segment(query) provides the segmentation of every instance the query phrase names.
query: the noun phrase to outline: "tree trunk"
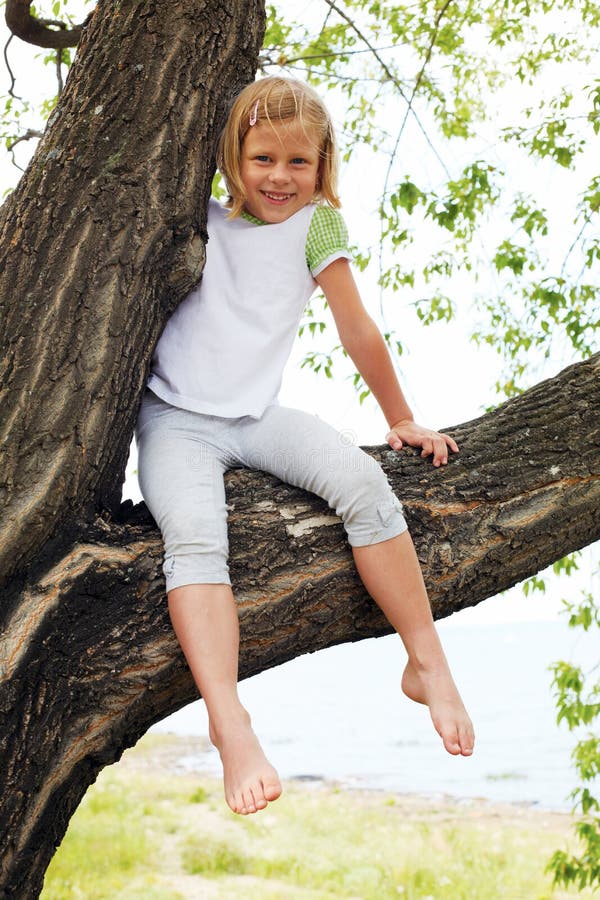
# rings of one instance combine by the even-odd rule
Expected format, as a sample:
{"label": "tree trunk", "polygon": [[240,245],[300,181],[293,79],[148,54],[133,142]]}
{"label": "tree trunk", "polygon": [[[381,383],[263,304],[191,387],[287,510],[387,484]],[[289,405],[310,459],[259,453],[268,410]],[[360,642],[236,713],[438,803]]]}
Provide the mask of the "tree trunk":
{"label": "tree trunk", "polygon": [[253,79],[265,21],[261,0],[182,0],[171,2],[101,2],[86,27],[64,91],[27,172],[0,212],[0,310],[2,410],[0,433],[3,515],[0,525],[0,570],[3,581],[38,554],[40,546],[64,523],[97,510],[118,507],[132,428],[152,349],[169,313],[200,277],[204,259],[205,215],[214,167],[214,148],[232,96]]}
{"label": "tree trunk", "polygon": [[[167,316],[199,276],[203,261],[205,212],[215,143],[230,95],[253,76],[264,18],[259,4],[180,2],[101,3],[87,27],[58,109],[25,177],[1,210],[2,474],[1,568],[4,590],[0,644],[0,708],[4,723],[0,749],[4,788],[0,798],[1,896],[23,898],[38,896],[47,864],[83,794],[102,767],[114,761],[154,723],[197,696],[168,620],[161,569],[161,538],[143,505],[119,504],[124,467],[151,351]],[[462,450],[443,470],[426,465],[416,452],[371,448],[403,501],[438,618],[500,591],[600,535],[599,357],[573,367],[489,415],[453,430]],[[240,676],[245,677],[320,647],[387,633],[390,627],[360,585],[340,522],[321,500],[258,472],[236,471],[227,476],[232,576],[241,620]]]}
{"label": "tree trunk", "polygon": [[[232,97],[254,77],[264,29],[264,0],[177,0],[168,4],[150,0],[101,1],[84,29],[68,82],[26,174],[0,211],[0,373],[2,418],[0,424],[0,581],[4,585],[1,701],[6,723],[2,736],[5,781],[0,891],[3,896],[29,897],[38,894],[45,868],[81,795],[81,785],[94,779],[98,767],[79,742],[97,744],[92,723],[87,737],[74,733],[87,715],[61,733],[46,715],[55,702],[77,705],[87,689],[93,694],[98,647],[79,648],[91,668],[83,679],[72,680],[71,655],[84,611],[113,600],[92,586],[99,574],[128,560],[131,548],[120,546],[97,513],[117,512],[131,436],[152,349],[169,313],[199,279],[204,259],[206,209],[214,167],[214,148]],[[45,681],[46,650],[25,638],[39,616],[65,638],[59,653],[66,667],[58,682]],[[68,583],[78,570],[90,585],[86,604],[73,606]],[[56,772],[64,766],[79,774],[67,789],[56,782]],[[22,665],[41,676],[28,700]],[[43,759],[54,761],[40,781],[33,773]],[[119,624],[115,608],[115,617],[103,639]],[[150,576],[156,549],[146,562]],[[20,633],[29,648],[17,647]]]}

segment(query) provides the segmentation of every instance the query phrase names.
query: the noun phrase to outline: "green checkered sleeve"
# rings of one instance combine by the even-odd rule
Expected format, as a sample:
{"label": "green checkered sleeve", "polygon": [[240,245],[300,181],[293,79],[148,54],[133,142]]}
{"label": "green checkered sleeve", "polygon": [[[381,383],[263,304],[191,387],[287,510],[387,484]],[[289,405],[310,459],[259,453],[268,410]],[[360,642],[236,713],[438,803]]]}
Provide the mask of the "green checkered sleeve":
{"label": "green checkered sleeve", "polygon": [[351,255],[348,249],[348,233],[346,225],[342,216],[338,210],[324,205],[318,205],[314,211],[308,231],[306,245],[306,258],[307,264],[313,276],[320,274],[331,262],[341,257],[351,259]]}

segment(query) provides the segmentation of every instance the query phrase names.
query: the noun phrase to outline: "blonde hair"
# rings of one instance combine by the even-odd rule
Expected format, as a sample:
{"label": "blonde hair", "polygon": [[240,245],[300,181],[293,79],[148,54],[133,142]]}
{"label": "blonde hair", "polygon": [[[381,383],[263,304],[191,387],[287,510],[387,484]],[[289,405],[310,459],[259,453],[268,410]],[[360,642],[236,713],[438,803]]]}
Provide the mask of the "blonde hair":
{"label": "blonde hair", "polygon": [[314,199],[337,209],[341,205],[337,192],[338,168],[338,154],[334,128],[328,111],[317,93],[306,84],[297,80],[273,76],[261,79],[245,87],[234,101],[225,127],[221,135],[217,150],[217,165],[224,178],[229,195],[228,205],[231,210],[227,218],[236,218],[241,214],[246,197],[241,177],[241,157],[244,138],[252,126],[264,121],[270,124],[292,119],[298,121],[307,136],[316,137],[319,146],[320,162]]}

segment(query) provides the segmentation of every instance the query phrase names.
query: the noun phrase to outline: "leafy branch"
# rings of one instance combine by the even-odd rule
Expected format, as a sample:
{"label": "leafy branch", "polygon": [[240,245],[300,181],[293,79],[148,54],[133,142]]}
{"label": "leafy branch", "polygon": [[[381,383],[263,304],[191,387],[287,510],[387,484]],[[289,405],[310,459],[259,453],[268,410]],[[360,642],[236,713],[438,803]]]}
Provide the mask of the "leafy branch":
{"label": "leafy branch", "polygon": [[[557,850],[550,859],[546,870],[553,874],[554,884],[566,887],[573,885],[579,889],[600,887],[600,802],[592,791],[594,783],[600,774],[600,735],[589,732],[579,739],[572,753],[572,759],[577,773],[582,783],[572,792],[573,814],[578,817],[574,827],[581,846],[581,853],[569,853],[563,850]],[[599,665],[585,675],[579,667],[563,661],[552,664],[553,682],[558,712],[557,723],[565,722],[570,731],[583,727],[590,727],[600,716],[600,679],[598,675]],[[600,608],[591,594],[586,592],[580,601],[574,603],[563,601],[565,609],[569,616],[569,626],[587,631],[591,629],[600,630]]]}

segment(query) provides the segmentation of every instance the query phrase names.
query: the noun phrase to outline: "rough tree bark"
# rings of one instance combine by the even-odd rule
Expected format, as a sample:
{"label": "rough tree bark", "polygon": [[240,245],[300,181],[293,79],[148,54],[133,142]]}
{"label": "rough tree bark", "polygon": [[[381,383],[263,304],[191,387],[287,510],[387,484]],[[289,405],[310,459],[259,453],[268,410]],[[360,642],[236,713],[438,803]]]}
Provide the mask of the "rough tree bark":
{"label": "rough tree bark", "polygon": [[1,430],[4,515],[0,527],[0,570],[4,579],[38,553],[41,544],[62,522],[86,509],[117,508],[137,397],[147,372],[148,354],[169,312],[199,277],[203,265],[205,209],[213,172],[213,150],[231,95],[253,77],[263,30],[263,13],[259,0],[243,3],[208,1],[164,4],[150,2],[100,3],[86,28],[63,95],[29,169],[0,212],[0,332],[4,344],[0,370],[3,389]]}
{"label": "rough tree bark", "polygon": [[[50,572],[62,554],[66,562],[81,539],[81,527],[100,511],[117,511],[132,430],[152,348],[169,313],[199,278],[203,264],[206,208],[213,171],[214,147],[231,97],[254,76],[264,28],[263,0],[180,0],[166,4],[151,0],[103,0],[84,27],[76,58],[58,106],[25,176],[0,212],[0,382],[2,386],[0,433],[0,581],[5,587],[2,610],[4,630],[27,618],[26,566]],[[68,818],[69,800],[49,800],[59,827],[29,821],[27,839],[13,831],[1,844],[4,892],[21,898],[37,892],[44,868]],[[8,724],[14,713],[24,724],[33,713],[41,740],[55,741],[45,728],[41,682],[23,708],[19,668],[13,670],[9,654],[2,654],[4,670],[1,706]],[[19,730],[9,724],[2,734],[6,775],[14,790],[2,828],[18,814],[27,815],[17,783],[10,781],[24,749]],[[39,652],[31,647],[25,654],[34,670]],[[49,771],[45,790],[53,797],[53,775]],[[75,634],[75,621],[63,627]]]}
{"label": "rough tree bark", "polygon": [[[259,3],[149,2],[101,3],[87,27],[58,110],[24,179],[1,211],[2,471],[1,574],[4,586],[0,648],[1,769],[4,789],[0,798],[1,897],[37,897],[46,867],[89,783],[154,723],[197,695],[169,625],[164,596],[160,537],[143,506],[118,505],[125,463],[151,350],[168,314],[199,276],[202,267],[204,215],[212,171],[212,151],[229,96],[253,75],[264,22]],[[463,451],[443,470],[434,470],[412,452],[372,448],[405,506],[438,618],[481,601],[600,536],[600,358],[573,367],[488,416],[453,429]],[[360,586],[338,518],[319,500],[259,472],[236,471],[228,476],[232,573],[242,625],[241,678],[331,644],[387,633],[390,628]]]}

